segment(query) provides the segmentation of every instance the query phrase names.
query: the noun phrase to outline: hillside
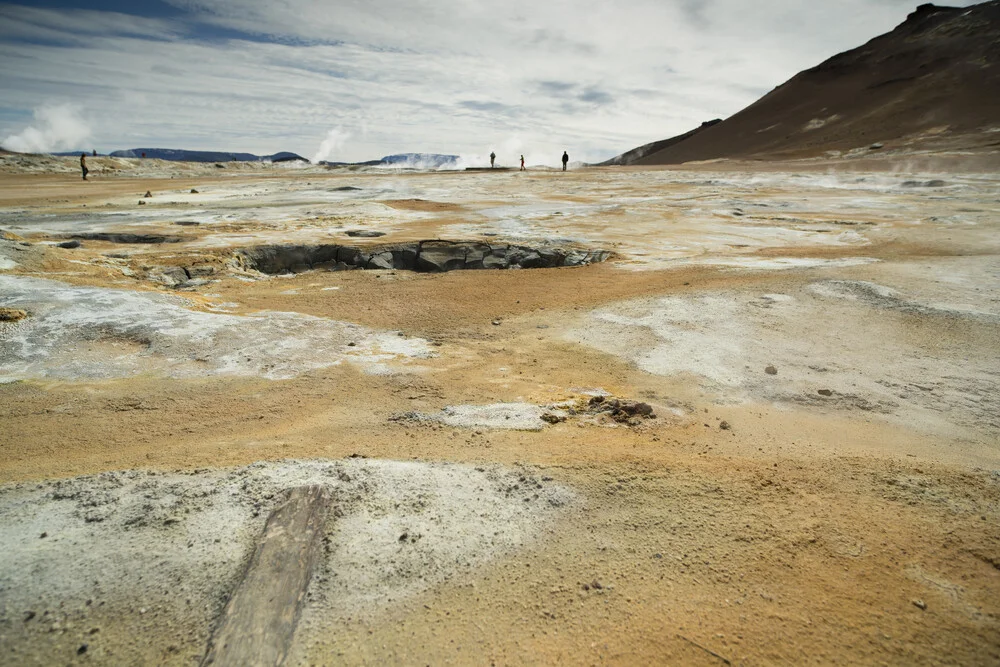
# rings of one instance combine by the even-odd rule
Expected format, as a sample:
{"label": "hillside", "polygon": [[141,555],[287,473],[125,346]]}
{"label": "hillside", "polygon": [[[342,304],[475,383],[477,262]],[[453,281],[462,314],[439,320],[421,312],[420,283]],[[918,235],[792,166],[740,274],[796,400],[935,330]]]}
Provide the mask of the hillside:
{"label": "hillside", "polygon": [[995,0],[966,8],[941,7],[923,4],[894,30],[802,72],[734,116],[679,141],[666,140],[666,145],[631,162],[640,165],[662,165],[726,157],[776,159],[820,156],[830,151],[844,152],[880,144],[888,148],[904,146],[923,148],[971,148],[1000,145],[1000,8],[1000,0]]}

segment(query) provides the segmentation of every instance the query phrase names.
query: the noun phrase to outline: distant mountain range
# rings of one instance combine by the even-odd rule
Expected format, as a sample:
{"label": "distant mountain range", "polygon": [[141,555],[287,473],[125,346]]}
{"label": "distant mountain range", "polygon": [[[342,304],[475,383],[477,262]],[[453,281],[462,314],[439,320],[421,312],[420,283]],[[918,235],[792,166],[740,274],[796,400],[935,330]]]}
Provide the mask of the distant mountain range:
{"label": "distant mountain range", "polygon": [[[270,155],[214,151],[198,151],[178,149],[150,148],[136,148],[132,149],[112,151],[107,156],[125,158],[141,158],[202,163],[213,162],[276,162],[298,161],[309,163],[308,159],[292,152],[280,152]],[[413,153],[404,153],[385,156],[379,159],[360,162],[337,162],[323,161],[318,164],[332,167],[343,166],[349,167],[364,166],[391,166],[399,168],[428,169],[457,168],[460,157],[456,155]],[[59,156],[77,156],[84,152],[90,157],[91,151],[68,151],[51,154]]]}
{"label": "distant mountain range", "polygon": [[400,168],[427,169],[457,168],[460,157],[455,155],[414,153],[406,153],[386,156],[376,160],[355,163],[323,161],[319,164],[333,167],[342,166],[392,166]]}
{"label": "distant mountain range", "polygon": [[603,164],[665,165],[720,158],[791,159],[902,147],[931,150],[995,149],[1000,143],[1000,0],[959,8],[922,4],[894,30],[800,73],[753,104],[722,122],[712,122],[678,137],[648,144],[620,155]]}
{"label": "distant mountain range", "polygon": [[227,162],[231,161],[244,162],[259,162],[263,161],[276,162],[295,161],[310,162],[305,158],[292,152],[280,152],[270,155],[259,156],[251,153],[239,153],[215,151],[198,151],[178,149],[150,148],[136,148],[132,149],[114,151],[109,154],[111,157],[138,158],[142,157],[172,161],[199,162]]}

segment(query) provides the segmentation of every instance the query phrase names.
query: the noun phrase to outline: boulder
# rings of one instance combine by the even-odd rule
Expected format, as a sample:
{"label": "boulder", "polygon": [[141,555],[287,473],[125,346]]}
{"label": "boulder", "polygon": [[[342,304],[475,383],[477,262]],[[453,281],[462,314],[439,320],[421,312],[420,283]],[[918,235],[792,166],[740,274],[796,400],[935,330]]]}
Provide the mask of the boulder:
{"label": "boulder", "polygon": [[464,268],[466,257],[466,250],[464,245],[442,242],[426,242],[421,244],[415,270],[429,272],[444,272]]}

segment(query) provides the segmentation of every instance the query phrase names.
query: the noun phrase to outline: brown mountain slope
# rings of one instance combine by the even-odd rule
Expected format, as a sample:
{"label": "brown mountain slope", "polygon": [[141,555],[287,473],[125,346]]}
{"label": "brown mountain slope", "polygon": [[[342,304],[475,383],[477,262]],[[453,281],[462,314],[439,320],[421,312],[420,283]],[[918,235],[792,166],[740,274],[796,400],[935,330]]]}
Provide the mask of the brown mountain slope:
{"label": "brown mountain slope", "polygon": [[1000,46],[1000,0],[995,0],[964,9],[921,4],[900,26],[854,50],[842,53],[811,69],[803,71],[750,106],[721,123],[632,162],[641,165],[671,164],[724,157],[787,158],[818,156],[829,150],[848,151],[878,142],[893,145],[931,145],[957,147],[997,145],[1000,139]]}

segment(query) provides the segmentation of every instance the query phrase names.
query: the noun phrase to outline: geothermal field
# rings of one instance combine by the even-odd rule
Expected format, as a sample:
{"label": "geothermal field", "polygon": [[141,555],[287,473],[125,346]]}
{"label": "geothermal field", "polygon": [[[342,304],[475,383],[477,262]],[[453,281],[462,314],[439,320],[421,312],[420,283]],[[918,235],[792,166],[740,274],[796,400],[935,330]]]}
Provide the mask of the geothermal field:
{"label": "geothermal field", "polygon": [[0,664],[199,664],[222,645],[218,631],[274,517],[293,489],[319,489],[327,505],[309,527],[318,544],[288,644],[286,664],[998,664],[1000,654],[1000,180],[996,172],[925,168],[885,161],[711,162],[683,166],[431,172],[252,163],[223,165],[92,157],[90,182],[80,182],[76,159],[6,155],[0,158]]}

